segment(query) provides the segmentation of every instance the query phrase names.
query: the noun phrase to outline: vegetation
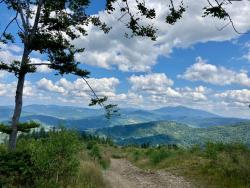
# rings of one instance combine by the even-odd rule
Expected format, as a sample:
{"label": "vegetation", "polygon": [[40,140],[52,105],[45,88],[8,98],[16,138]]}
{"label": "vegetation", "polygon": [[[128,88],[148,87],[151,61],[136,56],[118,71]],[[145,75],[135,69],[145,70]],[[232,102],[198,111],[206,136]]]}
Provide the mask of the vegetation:
{"label": "vegetation", "polygon": [[[104,156],[104,152],[101,153],[101,146],[104,145],[104,140],[99,140],[95,137],[96,145],[93,140],[86,137],[82,137],[78,134],[74,132],[61,129],[63,130],[46,133],[43,130],[36,134],[30,134],[21,136],[18,140],[16,151],[9,151],[5,145],[0,145],[0,187],[24,187],[26,188],[33,187],[37,188],[42,187],[46,188],[67,187],[87,187],[92,188],[105,187],[106,185],[102,177],[101,168],[107,168],[109,164],[109,156]],[[88,146],[92,143],[92,147]]]}
{"label": "vegetation", "polygon": [[111,127],[97,130],[98,135],[105,135],[114,139],[118,144],[125,145],[140,145],[144,143],[147,143],[151,145],[164,144],[176,144],[183,147],[191,147],[192,145],[199,144],[204,145],[205,143],[210,141],[215,142],[232,143],[237,142],[245,144],[250,146],[250,122],[238,123],[234,125],[219,126],[206,128],[192,128],[186,125],[177,122],[169,121],[159,121],[155,122],[144,123],[133,125]]}
{"label": "vegetation", "polygon": [[42,128],[39,132],[27,133],[19,136],[17,144],[17,149],[14,151],[7,150],[7,145],[0,145],[0,187],[50,188],[65,187],[76,188],[80,187],[95,188],[103,188],[108,187],[108,183],[104,179],[102,175],[102,170],[109,168],[110,162],[110,158],[126,158],[139,167],[143,169],[157,170],[161,169],[177,175],[184,176],[195,185],[199,187],[216,187],[220,188],[225,187],[229,188],[250,186],[250,150],[247,146],[240,144],[228,144],[207,142],[205,145],[195,145],[187,149],[181,148],[174,144],[165,145],[153,147],[149,144],[145,143],[140,146],[117,147],[109,138],[102,138],[84,133],[81,134],[63,129],[46,133]]}
{"label": "vegetation", "polygon": [[[6,127],[0,127],[0,130],[10,129],[9,133],[9,148],[13,150],[16,148],[16,144],[20,120],[22,109],[24,85],[27,74],[35,73],[38,66],[45,65],[54,70],[57,75],[73,74],[83,79],[90,88],[94,95],[94,97],[91,101],[90,105],[102,105],[106,111],[108,116],[113,112],[118,112],[112,109],[117,106],[112,104],[106,105],[102,104],[107,100],[107,97],[99,98],[89,84],[86,79],[89,75],[88,71],[79,67],[80,63],[75,60],[75,55],[84,51],[84,49],[76,47],[72,42],[76,39],[87,34],[87,29],[84,27],[91,23],[101,29],[106,34],[111,28],[104,23],[97,16],[91,16],[86,13],[86,9],[90,4],[90,0],[61,0],[56,2],[52,0],[1,0],[0,4],[4,4],[8,8],[10,13],[16,14],[6,25],[0,36],[0,42],[6,44],[10,42],[14,43],[17,36],[23,45],[23,52],[21,56],[21,60],[13,60],[13,62],[0,62],[0,70],[6,71],[13,74],[17,79],[15,102],[15,106],[12,118],[11,125],[3,125]],[[156,40],[157,36],[157,29],[151,24],[144,24],[149,20],[156,19],[156,13],[155,8],[148,7],[144,1],[136,1],[131,5],[128,0],[123,0],[118,10],[121,12],[121,17],[117,20],[120,20],[127,15],[129,19],[125,25],[132,32],[124,34],[128,37],[138,36],[150,38],[152,40]],[[216,0],[214,0],[212,4],[209,0],[209,5],[204,8],[204,16],[210,16],[222,19],[227,19],[235,31],[238,32],[234,26],[232,19],[225,9],[226,5],[232,1],[224,1],[220,3]],[[171,0],[169,2],[169,8],[166,12],[165,18],[165,22],[172,25],[176,23],[182,16],[186,9],[182,2],[177,5]],[[50,63],[32,63],[30,59],[33,52],[37,52],[47,58]],[[116,0],[106,0],[106,10],[109,15],[116,10],[114,3],[119,2]],[[12,23],[16,23],[17,29],[9,33],[8,30]],[[134,8],[135,12],[130,11]]]}
{"label": "vegetation", "polygon": [[237,187],[244,188],[250,187],[250,149],[242,144],[232,144],[212,143],[208,143],[203,147],[196,145],[189,149],[185,149],[169,146],[161,146],[153,148],[125,147],[123,153],[128,159],[141,168],[146,169],[155,170],[162,169],[173,173],[177,175],[181,175],[185,177],[195,185],[198,187],[233,188]]}

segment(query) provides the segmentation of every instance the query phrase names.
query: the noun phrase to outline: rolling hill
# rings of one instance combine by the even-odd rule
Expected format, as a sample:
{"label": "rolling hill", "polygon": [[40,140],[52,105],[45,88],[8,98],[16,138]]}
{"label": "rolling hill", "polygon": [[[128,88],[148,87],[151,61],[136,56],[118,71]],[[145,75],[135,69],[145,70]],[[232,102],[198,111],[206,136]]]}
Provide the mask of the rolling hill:
{"label": "rolling hill", "polygon": [[[238,123],[248,121],[243,119],[222,117],[202,110],[193,109],[181,106],[171,107],[167,107],[149,111],[150,110],[142,110],[130,108],[120,109],[120,116],[115,116],[108,120],[104,117],[104,111],[100,109],[96,109],[84,108],[68,106],[46,105],[29,105],[23,107],[21,121],[37,120],[38,121],[45,125],[56,126],[63,125],[69,128],[75,128],[80,130],[101,128],[108,127],[132,124],[144,123],[148,122],[157,121],[174,121],[185,124],[191,127],[202,128],[232,124],[236,124]],[[0,122],[9,121],[13,112],[13,107],[7,106],[6,107],[2,106],[0,109]]]}
{"label": "rolling hill", "polygon": [[154,110],[152,112],[157,114],[160,115],[165,115],[173,117],[184,117],[203,118],[212,118],[219,117],[221,116],[211,113],[201,110],[188,108],[183,106],[176,106],[174,107],[166,107]]}
{"label": "rolling hill", "polygon": [[149,143],[154,145],[157,144],[177,144],[183,146],[190,146],[196,144],[203,144],[208,141],[217,142],[222,142],[226,143],[239,142],[246,144],[250,146],[250,122],[246,123],[241,123],[232,125],[212,127],[208,128],[192,128],[184,124],[171,121],[164,121],[160,122],[152,122],[133,125],[119,126],[101,129],[94,132],[99,135],[113,138],[117,143],[123,145],[134,144],[138,144]]}

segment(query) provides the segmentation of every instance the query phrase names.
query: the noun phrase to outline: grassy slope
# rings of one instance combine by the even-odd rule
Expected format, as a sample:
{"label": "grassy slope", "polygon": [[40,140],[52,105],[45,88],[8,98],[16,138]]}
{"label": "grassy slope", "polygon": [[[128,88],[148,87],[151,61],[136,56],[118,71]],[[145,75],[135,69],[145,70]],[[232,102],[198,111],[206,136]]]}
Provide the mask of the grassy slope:
{"label": "grassy slope", "polygon": [[[102,174],[102,170],[108,168],[110,157],[119,158],[126,158],[139,167],[143,169],[159,170],[159,169],[168,171],[177,175],[184,176],[190,181],[198,187],[233,188],[245,188],[250,187],[250,149],[240,144],[207,144],[205,148],[195,146],[190,149],[182,149],[174,147],[143,148],[133,147],[119,147],[113,146],[111,142],[91,136],[81,137],[80,139],[73,134],[65,132],[52,133],[41,140],[36,140],[24,137],[19,140],[18,148],[22,151],[31,151],[32,159],[36,159],[34,164],[40,169],[44,169],[48,168],[49,174],[52,172],[51,183],[56,179],[55,174],[56,170],[63,169],[63,166],[67,167],[71,162],[79,161],[79,168],[75,176],[69,179],[70,184],[66,184],[71,188],[85,187],[88,188],[102,188],[109,187],[103,178]],[[62,160],[59,166],[52,166],[50,161],[55,159]],[[81,147],[72,153],[73,142],[76,142],[76,148]],[[0,145],[0,151],[5,150],[5,146]],[[63,159],[61,158],[69,155],[73,157]],[[61,176],[61,182],[65,177]],[[47,165],[48,161],[52,167]],[[0,177],[5,174],[0,173]],[[68,169],[64,172],[67,174]],[[72,161],[67,160],[72,158]]]}
{"label": "grassy slope", "polygon": [[179,149],[157,148],[150,148],[146,149],[129,147],[120,151],[113,155],[115,157],[126,157],[140,168],[154,170],[165,170],[178,175],[184,176],[195,185],[198,187],[211,188],[211,187],[218,188],[245,188],[250,187],[250,150],[244,146],[239,144],[228,145],[220,144],[213,144],[209,143],[204,150],[198,147],[187,150]]}

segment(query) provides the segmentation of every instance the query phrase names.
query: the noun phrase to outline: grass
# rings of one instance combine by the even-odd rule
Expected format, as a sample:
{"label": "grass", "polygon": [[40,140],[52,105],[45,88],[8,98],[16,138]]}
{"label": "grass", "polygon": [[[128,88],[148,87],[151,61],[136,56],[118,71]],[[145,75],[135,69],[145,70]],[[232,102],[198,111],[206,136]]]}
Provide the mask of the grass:
{"label": "grass", "polygon": [[34,188],[32,187],[41,188],[57,188],[61,187],[76,188],[104,188],[108,187],[106,182],[104,180],[102,173],[103,170],[109,167],[111,154],[108,150],[108,144],[101,140],[98,142],[92,143],[93,139],[89,140],[83,140],[76,132],[64,130],[56,132],[51,132],[41,137],[34,137],[31,135],[24,136],[19,138],[16,151],[8,151],[6,144],[0,144],[0,187],[7,187]]}
{"label": "grass", "polygon": [[239,144],[220,144],[206,143],[208,144],[204,147],[195,146],[189,149],[170,149],[165,147],[155,148],[145,148],[147,149],[132,147],[127,147],[124,151],[128,159],[137,166],[143,169],[147,169],[154,170],[163,169],[177,175],[180,175],[185,177],[195,185],[198,187],[231,188],[246,188],[250,187],[250,150],[246,146]]}
{"label": "grass", "polygon": [[[31,137],[23,138],[19,139],[17,152],[9,153],[4,144],[0,145],[0,184],[7,185],[7,187],[32,187],[33,183],[37,183],[38,187],[54,188],[59,187],[78,188],[82,187],[87,188],[104,188],[109,187],[107,182],[103,178],[102,171],[110,167],[110,158],[126,158],[140,168],[148,170],[164,170],[180,176],[184,176],[188,180],[198,187],[231,188],[250,188],[250,149],[241,144],[236,144],[208,143],[204,146],[195,145],[191,148],[187,149],[166,146],[156,147],[146,147],[142,148],[133,146],[127,147],[118,147],[114,145],[108,140],[99,139],[96,137],[84,137],[82,140],[76,133],[65,131],[51,133],[41,138],[35,139]],[[32,183],[35,177],[37,180]],[[7,171],[10,175],[5,175]],[[27,180],[31,181],[30,184]]]}
{"label": "grass", "polygon": [[73,186],[69,188],[83,188],[81,187],[88,188],[106,188],[108,187],[107,184],[104,179],[102,173],[102,168],[98,162],[94,160],[84,151],[82,151],[79,156],[80,158],[80,163],[79,170],[77,175],[76,180]]}

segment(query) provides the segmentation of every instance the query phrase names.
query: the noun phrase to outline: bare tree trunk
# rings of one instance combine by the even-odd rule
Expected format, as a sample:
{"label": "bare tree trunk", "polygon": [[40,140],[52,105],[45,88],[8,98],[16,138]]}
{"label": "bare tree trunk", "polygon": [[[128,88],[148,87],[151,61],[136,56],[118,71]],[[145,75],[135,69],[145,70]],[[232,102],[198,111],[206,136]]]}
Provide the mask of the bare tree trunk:
{"label": "bare tree trunk", "polygon": [[28,63],[29,52],[28,52],[25,47],[21,63],[21,66],[18,78],[18,81],[16,90],[15,103],[14,114],[13,114],[11,127],[12,131],[9,136],[9,149],[11,150],[15,150],[16,148],[17,137],[18,129],[18,125],[22,110],[23,100],[23,93],[25,78],[25,72],[23,72],[22,68],[24,64]]}
{"label": "bare tree trunk", "polygon": [[12,131],[9,137],[9,147],[12,151],[13,150],[16,148],[17,135],[18,131],[18,123],[21,115],[23,99],[23,90],[24,86],[25,76],[22,76],[18,78],[17,89],[16,88],[15,104],[14,113],[12,119],[12,126],[11,124]]}

